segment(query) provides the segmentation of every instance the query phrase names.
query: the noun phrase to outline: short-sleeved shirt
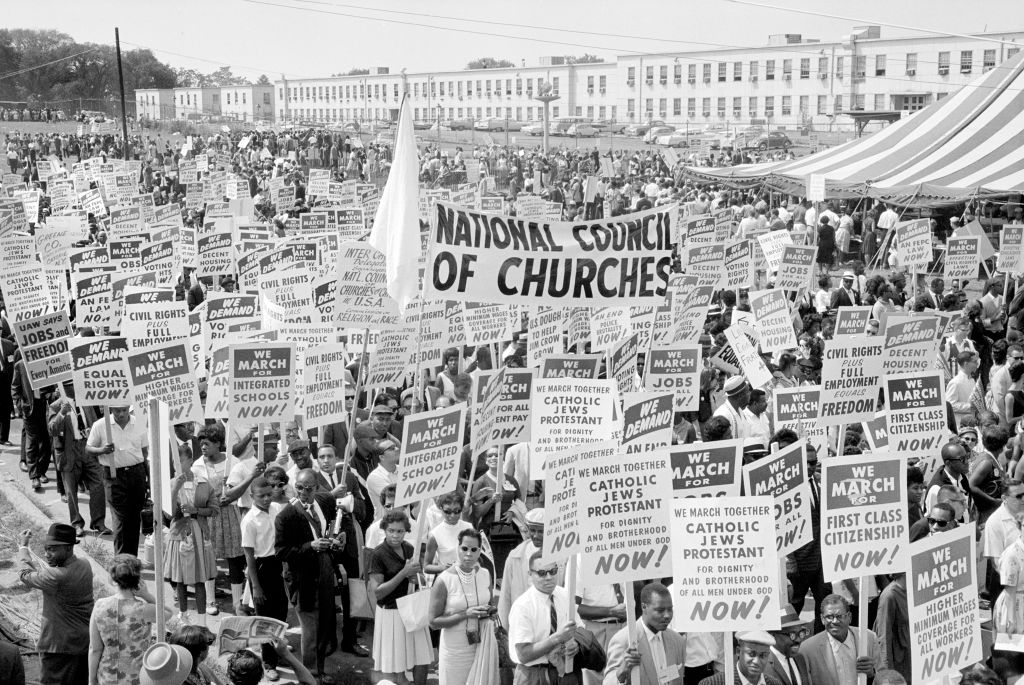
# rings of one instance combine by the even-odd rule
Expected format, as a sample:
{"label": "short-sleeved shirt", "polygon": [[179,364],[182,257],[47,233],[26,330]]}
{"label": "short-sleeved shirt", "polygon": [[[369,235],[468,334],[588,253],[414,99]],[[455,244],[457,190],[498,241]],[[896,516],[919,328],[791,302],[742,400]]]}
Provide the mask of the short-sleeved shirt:
{"label": "short-sleeved shirt", "polygon": [[[227,488],[233,488],[246,481],[254,472],[257,462],[254,456],[239,458],[237,462],[232,467],[227,479]],[[252,496],[249,488],[246,489],[237,500],[237,506],[245,509],[249,509],[253,507]]]}
{"label": "short-sleeved shirt", "polygon": [[[123,429],[114,419],[109,420],[112,442],[116,450],[111,454],[99,455],[98,460],[103,467],[123,468],[144,462],[143,448],[148,448],[148,434],[147,429],[143,423],[132,415]],[[99,418],[91,427],[86,445],[95,448],[100,448],[107,444],[106,422],[105,418]]]}
{"label": "short-sleeved shirt", "polygon": [[275,502],[271,502],[266,512],[254,507],[249,510],[241,520],[241,547],[251,547],[254,551],[254,555],[257,559],[267,557],[275,556],[275,520],[283,505]]}
{"label": "short-sleeved shirt", "polygon": [[[552,634],[550,610],[553,596],[555,609],[557,627],[562,627],[568,620],[568,596],[565,587],[556,586],[552,595],[545,595],[532,586],[512,604],[509,615],[508,638],[510,659],[515,663],[521,663],[515,645],[526,643],[535,644],[547,638]],[[548,655],[543,655],[534,660],[522,665],[528,666],[549,663]]]}
{"label": "short-sleeved shirt", "polygon": [[[405,566],[407,560],[413,557],[413,548],[411,544],[406,542],[402,543],[403,556],[400,558],[394,549],[385,542],[375,548],[370,558],[368,570],[369,575],[379,574],[383,576],[383,582],[387,582],[399,574]],[[377,605],[385,609],[397,609],[396,600],[407,595],[409,583],[403,582],[398,584],[397,588],[387,595],[378,599]]]}

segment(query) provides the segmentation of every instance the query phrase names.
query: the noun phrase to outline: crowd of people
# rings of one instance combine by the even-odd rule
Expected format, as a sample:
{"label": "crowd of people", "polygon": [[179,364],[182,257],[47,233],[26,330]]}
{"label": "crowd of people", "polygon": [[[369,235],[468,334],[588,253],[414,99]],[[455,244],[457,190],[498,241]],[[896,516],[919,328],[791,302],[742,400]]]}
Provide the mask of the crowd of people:
{"label": "crowd of people", "polygon": [[[402,438],[408,417],[439,407],[473,404],[476,371],[528,365],[528,321],[498,347],[453,347],[441,355],[441,364],[402,386],[345,397],[349,417],[316,431],[297,420],[268,427],[211,419],[174,425],[177,449],[168,516],[154,515],[148,494],[149,436],[139,406],[110,406],[107,416],[76,403],[71,381],[34,389],[8,319],[3,319],[0,361],[0,443],[10,446],[10,416],[22,418],[21,466],[31,487],[42,492],[54,472],[69,524],[53,524],[43,541],[44,557],[32,554],[30,533],[21,534],[20,581],[43,594],[42,631],[39,641],[43,683],[250,683],[279,679],[285,666],[304,684],[335,680],[327,658],[339,650],[371,661],[378,678],[423,685],[435,669],[441,685],[604,683],[716,685],[729,679],[753,685],[849,684],[865,673],[877,685],[911,682],[907,578],[903,573],[828,584],[821,568],[820,462],[834,456],[870,452],[871,444],[861,423],[830,435],[826,446],[806,440],[814,540],[790,554],[786,563],[786,616],[778,630],[742,630],[734,634],[674,630],[673,578],[651,578],[630,585],[583,586],[569,598],[566,564],[544,558],[545,482],[529,479],[530,443],[473,452],[468,433],[462,441],[459,487],[423,503],[395,506]],[[451,153],[429,145],[420,150],[420,177],[427,184],[477,161],[510,200],[532,193],[562,205],[562,217],[614,217],[677,202],[693,215],[728,210],[733,238],[786,230],[817,246],[818,289],[792,295],[797,348],[762,356],[773,381],[755,388],[742,373],[729,373],[707,362],[700,373],[699,409],[673,415],[673,445],[744,439],[744,462],[807,438],[776,424],[771,396],[777,390],[817,385],[842,307],[871,306],[867,336],[892,312],[955,313],[940,344],[934,368],[944,371],[949,434],[938,453],[906,470],[911,540],[938,536],[970,522],[977,522],[982,566],[980,596],[991,608],[995,630],[1024,633],[1024,291],[1008,275],[946,283],[939,275],[906,274],[891,247],[900,208],[867,202],[811,203],[795,197],[703,185],[653,151],[544,151],[495,145]],[[390,145],[360,143],[329,131],[196,135],[183,153],[180,139],[132,137],[132,156],[140,162],[139,192],[152,193],[157,206],[178,202],[184,226],[202,226],[204,209],[184,209],[186,189],[176,178],[178,163],[208,152],[217,166],[246,180],[257,211],[281,238],[288,221],[316,207],[308,191],[309,168],[329,168],[336,180],[384,176],[392,159]],[[114,158],[124,153],[119,137],[62,134],[8,134],[5,141],[11,173],[44,192],[33,226],[45,224],[50,209],[38,163],[50,157],[69,165],[87,157]],[[297,657],[281,639],[239,652],[219,671],[208,664],[216,618],[231,615],[260,615],[299,626]],[[140,580],[146,533],[165,527],[161,580],[174,592],[173,632],[151,638],[156,615],[165,612]],[[727,345],[726,332],[738,312],[749,312],[748,289],[720,291],[708,311],[700,338],[705,363]],[[101,597],[95,591],[91,564],[74,554],[75,546],[89,533],[112,539],[109,587]],[[990,649],[984,663],[965,671],[962,683],[1011,682],[1024,673],[1019,657]],[[235,288],[234,278],[199,278],[190,266],[175,275],[175,295],[193,311],[211,292]],[[1019,220],[1020,206],[975,205],[932,219],[937,248],[975,213]],[[268,182],[280,178],[295,186],[294,207],[275,207]],[[868,645],[857,647],[857,604],[861,596],[869,597]],[[342,373],[354,389],[370,359],[356,355]],[[89,215],[91,245],[108,241],[102,218]],[[0,675],[19,659],[0,649]],[[736,639],[734,663],[725,663],[726,640]],[[76,336],[116,334],[77,326]],[[596,192],[584,193],[585,179],[596,177]],[[941,467],[927,474],[922,465],[936,459]],[[87,522],[78,497],[88,492]]]}

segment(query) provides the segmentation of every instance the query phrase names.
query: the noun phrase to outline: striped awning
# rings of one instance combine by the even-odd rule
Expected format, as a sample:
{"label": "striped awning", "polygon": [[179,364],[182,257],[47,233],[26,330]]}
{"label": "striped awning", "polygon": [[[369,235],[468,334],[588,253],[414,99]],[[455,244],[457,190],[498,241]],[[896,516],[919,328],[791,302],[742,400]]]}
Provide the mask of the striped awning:
{"label": "striped awning", "polygon": [[943,204],[1024,191],[1024,53],[1020,53],[983,74],[956,92],[874,134],[807,157],[773,165],[761,180],[768,188],[801,195],[811,174],[825,175],[828,196],[866,195],[894,200],[903,204]]}

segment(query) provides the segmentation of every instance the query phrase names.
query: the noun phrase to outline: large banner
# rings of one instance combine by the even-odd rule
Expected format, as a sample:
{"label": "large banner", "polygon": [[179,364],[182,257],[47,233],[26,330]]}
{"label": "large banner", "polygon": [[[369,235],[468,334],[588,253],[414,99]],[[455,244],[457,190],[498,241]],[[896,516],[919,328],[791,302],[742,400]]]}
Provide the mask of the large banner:
{"label": "large banner", "polygon": [[397,483],[395,507],[426,500],[457,489],[465,422],[465,408],[463,404],[408,416],[403,430],[402,451],[396,475]]}
{"label": "large banner", "polygon": [[626,583],[640,579],[672,576],[670,525],[671,480],[666,452],[628,455],[603,452],[577,462],[576,475],[576,495],[581,543],[581,577],[584,584]]}
{"label": "large banner", "polygon": [[909,530],[906,491],[906,460],[885,455],[853,455],[827,459],[822,462],[821,503],[821,554],[825,582],[831,582],[871,575],[900,572],[908,567]]}
{"label": "large banner", "polygon": [[775,514],[777,547],[779,555],[786,555],[812,541],[810,492],[807,477],[807,468],[806,454],[803,441],[797,443],[743,467],[744,489],[748,495],[757,496],[767,495],[773,497]]}
{"label": "large banner", "polygon": [[744,496],[694,499],[677,499],[672,502],[673,603],[678,608],[674,621],[680,630],[691,631],[779,630],[781,624],[779,610],[779,558],[776,548],[773,498]]}
{"label": "large banner", "polygon": [[[967,525],[917,541],[910,546],[910,571],[906,579],[911,643],[909,660],[912,666],[912,684],[940,683],[945,675],[957,674],[962,669],[983,659],[981,625],[978,615],[978,588],[976,576],[976,524],[972,522]],[[1008,648],[1020,652],[1020,646],[1004,645],[998,632],[995,638],[995,649]]]}
{"label": "large banner", "polygon": [[439,201],[435,227],[428,242],[429,254],[425,276],[427,296],[470,302],[541,304],[551,306],[595,306],[655,305],[664,298],[672,261],[672,235],[678,207],[670,205],[639,213],[583,223],[541,221],[484,213]]}
{"label": "large banner", "polygon": [[701,442],[670,447],[668,452],[672,476],[672,488],[673,496],[678,498],[740,496],[741,473],[744,439],[732,439],[712,442]]}
{"label": "large banner", "polygon": [[874,416],[878,397],[878,387],[880,382],[882,345],[878,338],[861,335],[835,336],[825,347],[823,360],[820,404],[817,418],[820,425],[827,426],[858,422],[868,420]]}

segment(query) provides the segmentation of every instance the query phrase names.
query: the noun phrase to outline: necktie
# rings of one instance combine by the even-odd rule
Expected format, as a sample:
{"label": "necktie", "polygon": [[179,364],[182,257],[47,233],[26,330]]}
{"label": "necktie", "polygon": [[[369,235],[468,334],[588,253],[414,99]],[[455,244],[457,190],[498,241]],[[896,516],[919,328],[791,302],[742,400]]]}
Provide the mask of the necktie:
{"label": "necktie", "polygon": [[312,525],[317,537],[318,538],[322,537],[322,530],[319,519],[313,510],[311,503],[303,506],[307,517]]}
{"label": "necktie", "polygon": [[795,668],[794,667],[793,659],[787,656],[787,662],[789,673],[790,681],[791,685],[801,685],[797,677]]}
{"label": "necktie", "polygon": [[330,486],[331,490],[333,490],[336,486],[333,474],[328,474],[328,479]]}
{"label": "necktie", "polygon": [[813,475],[810,478],[810,484],[812,504],[812,508],[818,509],[820,504],[819,499],[819,493],[818,484]]}
{"label": "necktie", "polygon": [[558,632],[559,627],[558,624],[557,613],[553,593],[549,597],[549,604],[550,626],[551,634],[553,635]]}

